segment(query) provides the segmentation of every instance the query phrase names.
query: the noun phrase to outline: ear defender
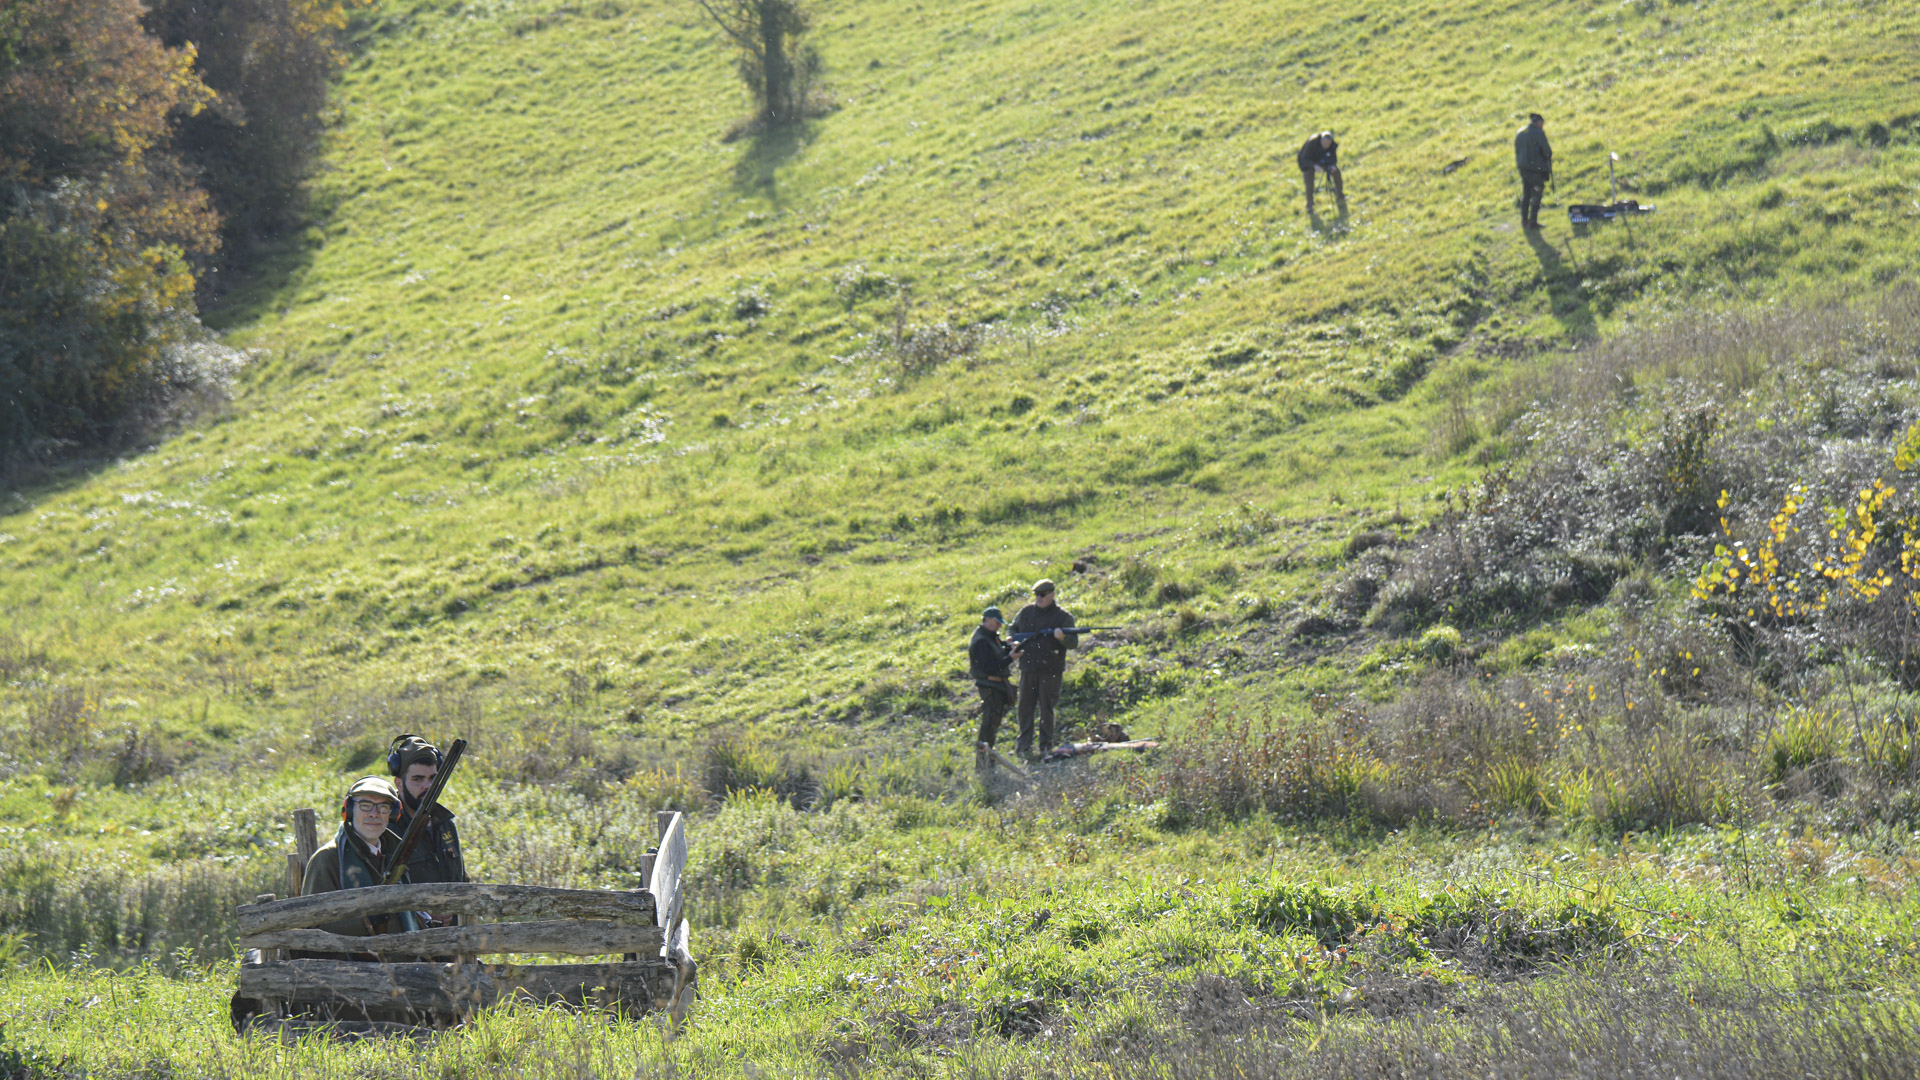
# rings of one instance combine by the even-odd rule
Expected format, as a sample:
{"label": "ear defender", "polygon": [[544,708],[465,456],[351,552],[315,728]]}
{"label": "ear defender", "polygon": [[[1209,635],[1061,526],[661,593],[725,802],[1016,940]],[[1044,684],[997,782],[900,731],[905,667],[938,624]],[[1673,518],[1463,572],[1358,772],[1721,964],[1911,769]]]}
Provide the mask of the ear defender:
{"label": "ear defender", "polygon": [[[425,739],[413,733],[403,733],[393,740],[386,758],[386,763],[390,774],[396,778],[401,776],[405,768],[403,755],[409,741],[427,743]],[[430,745],[436,770],[444,764],[444,754],[436,747]]]}
{"label": "ear defender", "polygon": [[386,759],[386,763],[390,774],[396,777],[400,776],[403,770],[402,746],[406,740],[418,738],[418,736],[411,733],[403,733],[392,740]]}
{"label": "ear defender", "polygon": [[341,812],[342,821],[351,824],[352,815],[353,797],[348,797],[343,802]]}

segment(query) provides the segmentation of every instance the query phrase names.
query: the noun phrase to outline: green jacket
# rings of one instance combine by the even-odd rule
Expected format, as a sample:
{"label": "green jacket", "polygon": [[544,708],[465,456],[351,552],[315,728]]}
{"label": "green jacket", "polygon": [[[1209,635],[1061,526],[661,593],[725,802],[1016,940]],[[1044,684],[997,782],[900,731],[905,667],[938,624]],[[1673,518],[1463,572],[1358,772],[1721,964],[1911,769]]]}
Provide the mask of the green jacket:
{"label": "green jacket", "polygon": [[1516,166],[1522,172],[1536,172],[1551,176],[1553,151],[1543,128],[1536,128],[1530,123],[1516,134],[1515,144]]}
{"label": "green jacket", "polygon": [[[380,860],[351,828],[343,825],[334,837],[318,849],[310,859],[304,875],[303,894],[309,895],[346,888],[372,887],[381,883]],[[346,936],[365,936],[392,931],[420,929],[419,921],[413,912],[400,912],[397,923],[390,917],[358,917],[322,925],[319,929]],[[381,839],[381,853],[392,853],[402,840],[392,829],[387,829]],[[399,883],[411,883],[404,873]],[[375,930],[375,924],[382,924],[382,929]]]}

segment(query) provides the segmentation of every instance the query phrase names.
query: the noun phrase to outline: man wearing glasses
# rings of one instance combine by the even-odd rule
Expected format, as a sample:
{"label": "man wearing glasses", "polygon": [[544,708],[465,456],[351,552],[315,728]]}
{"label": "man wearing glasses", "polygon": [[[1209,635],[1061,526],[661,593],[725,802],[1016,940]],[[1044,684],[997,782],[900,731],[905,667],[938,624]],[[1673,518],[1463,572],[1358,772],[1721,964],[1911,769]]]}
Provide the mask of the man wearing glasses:
{"label": "man wearing glasses", "polygon": [[[313,854],[306,867],[303,893],[308,894],[381,885],[383,860],[400,845],[400,836],[389,826],[401,803],[393,786],[383,777],[366,776],[349,786],[341,806],[342,823],[336,835]],[[393,915],[352,918],[318,927],[339,935],[362,937],[392,931],[407,931],[421,928],[421,921],[414,912],[399,912],[397,927]],[[411,883],[404,873],[399,882]]]}
{"label": "man wearing glasses", "polygon": [[[387,764],[399,790],[401,805],[392,825],[394,831],[404,836],[424,796],[434,783],[444,762],[444,755],[435,745],[414,734],[399,735],[390,745]],[[453,813],[443,803],[436,801],[422,834],[409,856],[409,879],[415,883],[468,882]]]}

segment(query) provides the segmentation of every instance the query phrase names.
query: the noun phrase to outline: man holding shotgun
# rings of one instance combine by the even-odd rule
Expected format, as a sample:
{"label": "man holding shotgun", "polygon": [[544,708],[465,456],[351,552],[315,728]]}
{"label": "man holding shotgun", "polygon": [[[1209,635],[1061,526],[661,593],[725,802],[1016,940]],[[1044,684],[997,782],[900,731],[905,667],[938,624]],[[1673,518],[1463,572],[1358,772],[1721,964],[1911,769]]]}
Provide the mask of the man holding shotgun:
{"label": "man holding shotgun", "polygon": [[[445,755],[433,744],[410,732],[392,740],[386,762],[399,790],[401,805],[392,827],[404,835],[419,812],[422,800],[445,766]],[[413,883],[465,882],[469,880],[466,873],[453,813],[437,801],[426,818],[421,837],[408,858],[408,878]]]}

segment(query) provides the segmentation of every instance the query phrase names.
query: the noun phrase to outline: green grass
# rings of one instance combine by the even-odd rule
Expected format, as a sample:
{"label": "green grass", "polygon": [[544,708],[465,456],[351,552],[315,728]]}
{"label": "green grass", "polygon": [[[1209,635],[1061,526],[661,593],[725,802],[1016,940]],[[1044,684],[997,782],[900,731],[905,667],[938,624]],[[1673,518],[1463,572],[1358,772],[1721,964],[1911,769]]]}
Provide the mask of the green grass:
{"label": "green grass", "polygon": [[[1363,1036],[1373,1022],[1357,1003],[1415,989],[1443,1006],[1464,1004],[1516,977],[1550,987],[1595,963],[1682,959],[1678,985],[1701,989],[1731,977],[1754,989],[1817,971],[1821,957],[1842,957],[1884,1000],[1912,1002],[1915,949],[1911,859],[1886,859],[1869,845],[1835,846],[1780,830],[1704,832],[1593,843],[1512,822],[1475,836],[1414,831],[1369,841],[1255,821],[1208,831],[1165,829],[1159,808],[1086,792],[997,809],[953,807],[893,797],[806,814],[769,799],[741,799],[698,825],[689,868],[695,919],[739,899],[732,926],[702,932],[702,1001],[680,1040],[665,1045],[655,1024],[617,1025],[536,1010],[499,1010],[415,1049],[404,1042],[332,1050],[313,1040],[284,1051],[233,1036],[225,1019],[232,964],[160,962],[121,972],[47,963],[0,980],[0,1017],[9,1043],[110,1077],[158,1068],[209,1076],[271,1066],[290,1075],[472,1075],[522,1069],[541,1076],[599,1075],[670,1063],[698,1074],[809,1075],[838,1064],[864,1073],[925,1075],[1001,1058],[1030,1062],[1097,1054],[1124,1036],[1142,1044],[1187,1022],[1177,1004],[1196,982],[1220,978],[1254,1001],[1292,1003],[1266,1036],[1306,1042],[1317,1033]],[[557,850],[569,827],[558,813],[530,830]],[[103,1024],[129,1034],[101,1041]]]}
{"label": "green grass", "polygon": [[[289,273],[241,290],[218,315],[259,357],[232,409],[142,454],[19,491],[0,520],[0,613],[52,659],[57,681],[96,689],[102,725],[128,721],[215,745],[294,725],[340,687],[525,686],[647,739],[743,723],[830,743],[954,712],[959,645],[972,612],[1044,574],[1067,580],[1067,604],[1104,622],[1185,625],[1197,637],[1241,634],[1249,611],[1280,616],[1309,591],[1348,532],[1470,475],[1465,457],[1433,457],[1440,385],[1482,378],[1515,343],[1554,346],[1677,304],[1841,292],[1897,278],[1913,263],[1914,118],[1895,108],[1917,21],[1879,4],[1822,9],[1436,5],[1350,19],[1312,8],[978,4],[931,13],[822,13],[819,35],[841,108],[780,145],[721,141],[744,104],[710,31],[689,7],[617,2],[585,5],[388,3],[362,28],[314,194],[320,213]],[[1623,150],[1623,179],[1661,214],[1575,239],[1557,222],[1532,246],[1512,226],[1508,139],[1527,108],[1551,114],[1562,198],[1600,194],[1607,148]],[[1299,211],[1290,153],[1301,130],[1342,129],[1352,193],[1349,219],[1315,226]],[[982,327],[979,350],[910,376],[889,347],[897,322]],[[1120,588],[1109,572],[1131,556],[1177,587]],[[1171,644],[1105,654],[1132,663]]]}
{"label": "green grass", "polygon": [[[1464,623],[1302,635],[1347,567],[1439,514],[1446,494],[1507,455],[1515,421],[1552,382],[1551,355],[1687,312],[1882,295],[1920,263],[1920,119],[1911,100],[1920,18],[1895,4],[1431,4],[1352,14],[1308,4],[820,5],[817,35],[839,108],[790,135],[726,142],[747,106],[711,29],[680,3],[389,0],[357,28],[304,237],[208,317],[256,358],[229,407],[124,460],[79,464],[0,498],[0,957],[51,961],[0,979],[3,1040],[98,1072],[256,1073],[273,1050],[224,1033],[231,901],[275,888],[287,809],[325,804],[402,729],[474,740],[457,795],[475,873],[492,879],[627,888],[655,806],[698,808],[690,867],[707,997],[682,1039],[535,1012],[503,1012],[424,1047],[290,1048],[274,1067],[291,1074],[605,1074],[668,1060],[692,1070],[951,1072],[960,1032],[981,1072],[1046,1064],[1030,1022],[1068,1031],[1075,1062],[1181,1026],[1179,995],[1209,977],[1304,1008],[1301,1041],[1368,1036],[1337,1004],[1358,970],[1326,959],[1316,911],[1389,922],[1392,976],[1474,999],[1497,981],[1405,936],[1498,898],[1515,951],[1541,927],[1578,927],[1565,971],[1530,965],[1527,984],[1578,989],[1586,966],[1686,935],[1684,986],[1759,963],[1755,984],[1792,980],[1818,948],[1873,956],[1890,1002],[1912,1002],[1912,836],[1798,803],[1730,825],[1642,832],[1619,762],[1501,758],[1448,826],[1396,830],[1357,811],[1304,825],[1170,805],[1150,768],[1102,767],[1030,798],[972,785],[963,644],[977,611],[1053,576],[1082,621],[1133,628],[1077,655],[1068,687],[1070,733],[1096,716],[1176,737],[1230,712],[1293,718],[1348,694],[1387,703],[1433,672],[1533,673],[1616,649],[1627,608],[1570,608],[1498,633]],[[1549,115],[1561,202],[1602,198],[1611,148],[1625,188],[1660,212],[1575,236],[1558,216],[1535,241],[1517,230],[1509,141],[1527,110]],[[1809,721],[1757,746],[1684,743],[1735,778],[1790,782],[1821,761],[1905,776],[1911,748],[1886,721],[1858,746]],[[1341,131],[1348,212],[1304,215],[1291,154],[1308,131]],[[713,788],[802,785],[823,795],[813,813]],[[1897,714],[1911,696],[1874,684],[1870,707]],[[1339,778],[1347,804],[1373,798],[1365,772]]]}

